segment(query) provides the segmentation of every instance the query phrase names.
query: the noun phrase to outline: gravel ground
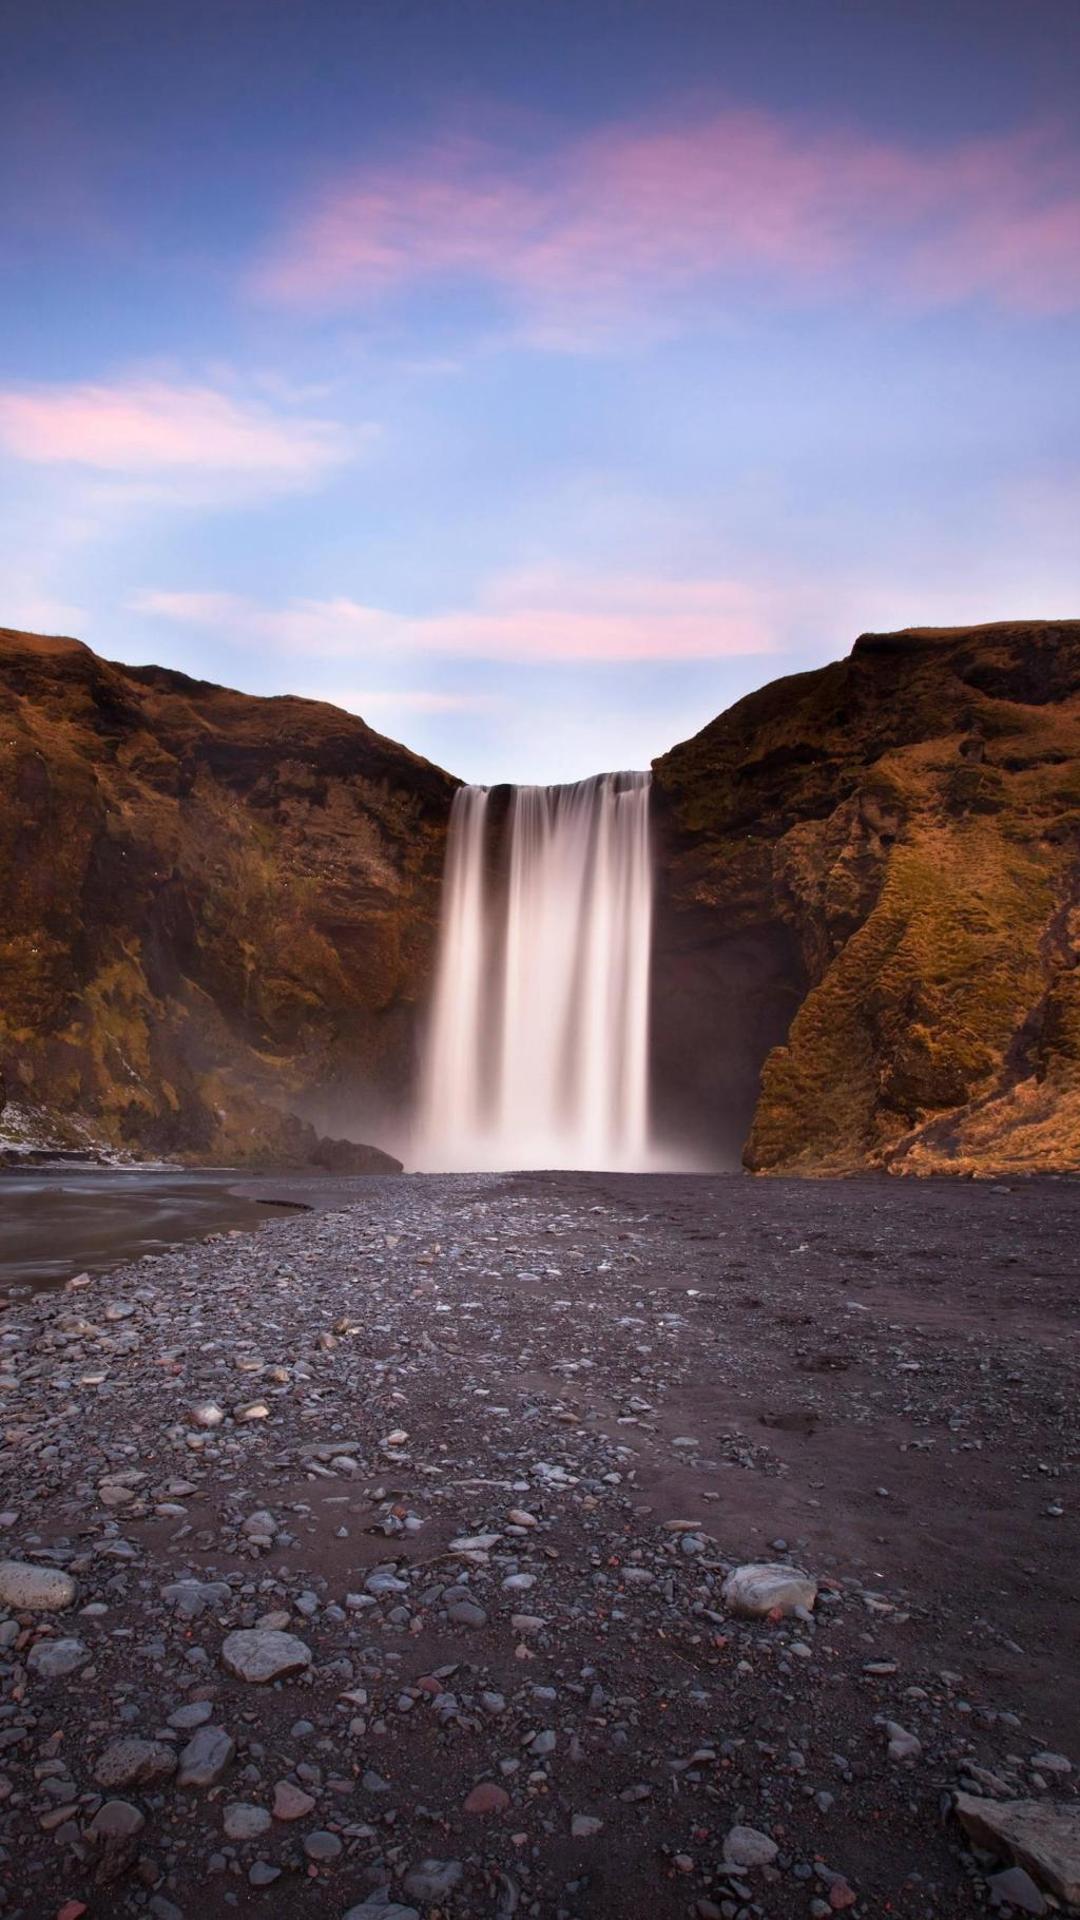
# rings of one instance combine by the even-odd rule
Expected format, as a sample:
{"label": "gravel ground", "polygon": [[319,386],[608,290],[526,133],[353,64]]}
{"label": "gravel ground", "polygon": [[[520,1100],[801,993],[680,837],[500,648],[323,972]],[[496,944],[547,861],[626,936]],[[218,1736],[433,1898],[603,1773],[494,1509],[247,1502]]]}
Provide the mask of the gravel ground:
{"label": "gravel ground", "polygon": [[[370,1180],[361,1204],[222,1235],[12,1306],[0,1321],[3,1430],[0,1557],[39,1570],[0,1578],[0,1854],[5,1918],[220,1915],[581,1917],[936,1916],[1045,1908],[1031,1879],[1002,1878],[948,1815],[953,1791],[1077,1808],[1075,1437],[1074,1333],[1080,1185],[1065,1180],[1001,1185],[532,1175]],[[724,1598],[731,1570],[761,1560],[805,1569],[797,1611],[743,1619]]]}

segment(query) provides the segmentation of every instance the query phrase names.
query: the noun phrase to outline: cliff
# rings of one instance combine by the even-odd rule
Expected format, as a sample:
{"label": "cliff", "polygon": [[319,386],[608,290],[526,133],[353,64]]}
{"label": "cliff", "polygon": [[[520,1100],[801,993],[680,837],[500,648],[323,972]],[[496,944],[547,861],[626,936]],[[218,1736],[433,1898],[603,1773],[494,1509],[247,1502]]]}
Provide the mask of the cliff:
{"label": "cliff", "polygon": [[655,778],[663,856],[657,993],[675,1038],[659,1036],[661,1076],[686,1069],[698,1092],[699,1116],[722,1128],[725,1111],[749,1126],[744,1162],[755,1171],[822,1174],[882,1166],[899,1173],[1068,1170],[1080,1163],[1080,622],[1066,620],[863,635],[845,661],[764,687],[656,763]]}
{"label": "cliff", "polygon": [[[654,814],[659,861],[654,973],[654,1072],[662,1125],[703,1158],[779,1173],[1069,1170],[1080,1163],[1080,621],[863,635],[847,660],[764,687],[655,763]],[[306,699],[256,699],[163,670],[107,664],[77,642],[0,631],[0,1105],[41,1117],[55,1138],[208,1161],[351,1163],[311,1129],[392,1142],[413,1083],[417,1016],[430,976],[452,778],[345,713]]]}
{"label": "cliff", "polygon": [[0,1082],[11,1106],[37,1110],[60,1136],[206,1161],[334,1159],[297,1114],[365,1139],[391,1120],[411,1078],[415,1009],[429,972],[447,815],[455,782],[344,711],[300,698],[256,699],[161,669],[110,665],[78,642],[0,630]]}

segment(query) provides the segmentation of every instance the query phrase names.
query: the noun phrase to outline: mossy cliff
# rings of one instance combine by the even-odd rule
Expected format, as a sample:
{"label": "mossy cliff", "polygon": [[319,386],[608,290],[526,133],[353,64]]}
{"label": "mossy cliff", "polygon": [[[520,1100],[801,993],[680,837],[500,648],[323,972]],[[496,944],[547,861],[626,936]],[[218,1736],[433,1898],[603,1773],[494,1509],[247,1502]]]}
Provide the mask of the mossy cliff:
{"label": "mossy cliff", "polygon": [[11,1104],[36,1110],[73,1139],[89,1134],[116,1147],[209,1160],[302,1160],[328,1152],[294,1114],[328,1115],[354,1137],[367,1138],[406,1091],[412,1063],[415,1011],[429,972],[446,824],[454,781],[344,712],[306,699],[255,699],[164,670],[110,665],[76,641],[0,631],[0,1081]]}
{"label": "mossy cliff", "polygon": [[[665,1121],[706,1153],[779,1173],[1063,1170],[1080,1162],[1080,621],[864,635],[846,661],[765,687],[657,762],[654,811],[659,862],[654,1021],[657,1090]],[[0,631],[0,1104],[42,1116],[54,1135],[203,1160],[349,1162],[306,1125],[377,1141],[409,1098],[419,1010],[430,978],[446,826],[455,781],[349,715],[309,700],[252,698],[160,669],[112,666],[77,642]]]}
{"label": "mossy cliff", "polygon": [[1080,624],[1069,620],[862,636],[847,660],[763,688],[655,764],[663,861],[662,910],[669,927],[709,925],[714,941],[758,940],[761,952],[785,953],[790,1030],[765,1058],[744,1157],[752,1170],[816,1174],[883,1166],[895,1172],[1067,1170],[1080,1164]]}

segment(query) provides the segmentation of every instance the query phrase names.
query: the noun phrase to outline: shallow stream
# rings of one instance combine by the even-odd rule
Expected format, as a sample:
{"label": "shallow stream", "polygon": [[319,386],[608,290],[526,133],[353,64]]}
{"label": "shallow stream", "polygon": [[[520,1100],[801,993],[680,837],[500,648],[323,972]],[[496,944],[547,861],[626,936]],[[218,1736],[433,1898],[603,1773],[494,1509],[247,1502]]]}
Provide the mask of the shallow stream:
{"label": "shallow stream", "polygon": [[259,1183],[246,1178],[238,1189],[239,1174],[228,1169],[210,1171],[39,1167],[0,1170],[0,1291],[10,1294],[14,1287],[40,1288],[60,1285],[82,1271],[99,1272],[150,1253],[223,1229],[256,1227],[270,1216],[267,1202],[254,1197]]}

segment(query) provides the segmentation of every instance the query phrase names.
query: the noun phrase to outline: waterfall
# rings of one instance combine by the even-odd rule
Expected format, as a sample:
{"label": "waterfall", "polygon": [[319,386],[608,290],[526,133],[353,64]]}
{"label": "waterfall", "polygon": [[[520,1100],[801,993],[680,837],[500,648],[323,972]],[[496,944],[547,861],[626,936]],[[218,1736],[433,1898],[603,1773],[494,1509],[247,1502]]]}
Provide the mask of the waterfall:
{"label": "waterfall", "polygon": [[511,788],[504,826],[498,828],[490,789],[466,786],[456,793],[451,814],[435,992],[422,1072],[416,1159],[431,1171],[542,1167],[638,1170],[650,1164],[648,1097],[648,1027],[653,868],[649,848],[649,774],[600,775],[570,786]]}

